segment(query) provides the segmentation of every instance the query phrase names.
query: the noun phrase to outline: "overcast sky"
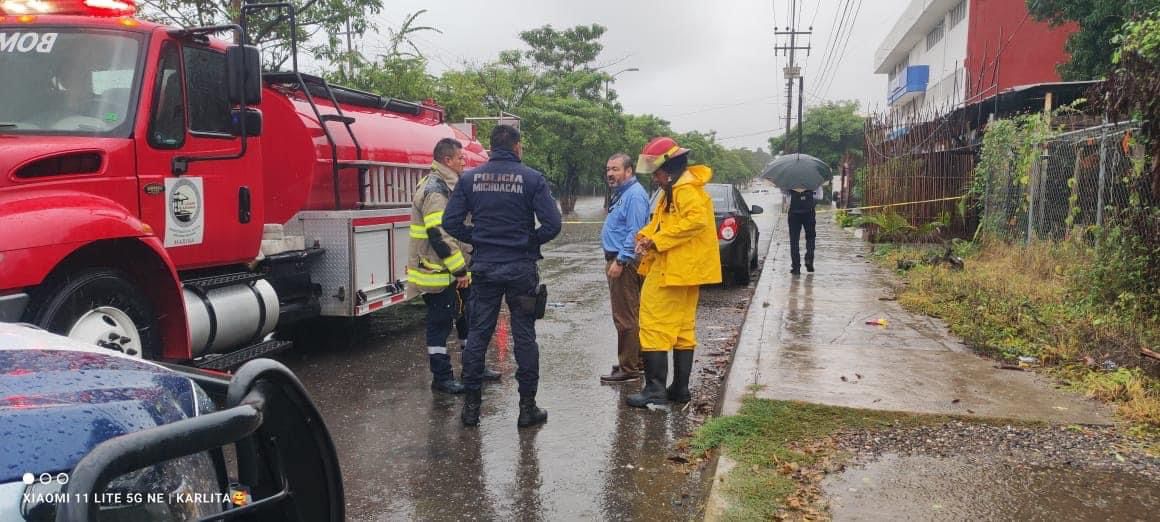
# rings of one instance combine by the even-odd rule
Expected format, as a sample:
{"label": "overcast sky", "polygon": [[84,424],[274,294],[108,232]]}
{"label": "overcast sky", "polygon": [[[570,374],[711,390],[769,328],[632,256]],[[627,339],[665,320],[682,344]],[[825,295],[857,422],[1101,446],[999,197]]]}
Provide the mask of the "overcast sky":
{"label": "overcast sky", "polygon": [[[782,70],[787,58],[774,55],[773,27],[783,28],[788,24],[790,0],[720,0],[715,2],[684,0],[591,0],[575,1],[491,0],[388,0],[377,22],[385,35],[387,27],[398,27],[406,15],[427,8],[419,23],[436,27],[444,33],[424,32],[413,39],[428,58],[434,74],[467,63],[479,64],[494,59],[500,50],[522,48],[518,32],[549,24],[558,29],[596,22],[608,28],[599,62],[610,74],[633,66],[641,71],[620,73],[614,85],[627,112],[655,114],[671,122],[676,131],[716,130],[726,146],[767,147],[768,136],[784,130],[785,103]],[[850,15],[861,4],[848,44],[830,53],[842,59],[824,83],[819,83],[827,45],[831,45],[837,9],[846,3],[842,0],[798,0],[802,4],[799,27],[813,25],[812,50],[803,67],[808,105],[822,100],[852,99],[860,101],[864,110],[884,105],[886,77],[873,74],[873,54],[909,0],[853,0]],[[370,56],[382,48],[385,37],[367,37],[362,51]]]}

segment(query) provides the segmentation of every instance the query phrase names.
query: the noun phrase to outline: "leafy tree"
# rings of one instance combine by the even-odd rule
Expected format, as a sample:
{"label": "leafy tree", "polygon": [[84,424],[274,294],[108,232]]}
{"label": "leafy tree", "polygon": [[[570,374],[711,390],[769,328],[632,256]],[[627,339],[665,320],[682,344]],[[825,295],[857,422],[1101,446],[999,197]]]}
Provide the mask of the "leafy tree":
{"label": "leafy tree", "polygon": [[[865,119],[857,114],[858,104],[852,100],[842,102],[828,102],[824,104],[807,108],[803,118],[803,148],[801,152],[817,157],[835,168],[847,151],[860,157],[863,144]],[[798,127],[796,124],[789,132],[789,153],[798,152]],[[778,136],[769,139],[771,151],[781,151],[785,149],[786,136]]]}
{"label": "leafy tree", "polygon": [[1125,23],[1139,16],[1160,11],[1160,0],[1026,0],[1029,12],[1036,19],[1058,25],[1069,22],[1078,22],[1079,30],[1068,38],[1066,48],[1071,56],[1070,61],[1060,65],[1059,71],[1064,81],[1087,80],[1106,77],[1112,67],[1112,56],[1115,49],[1113,39]]}
{"label": "leafy tree", "polygon": [[[320,58],[336,56],[340,52],[341,36],[349,29],[353,34],[360,35],[364,33],[372,16],[382,11],[383,0],[289,0],[296,6],[297,40],[301,48]],[[241,0],[213,2],[201,0],[143,0],[140,4],[142,18],[184,27],[206,26],[240,22]],[[264,65],[267,70],[279,70],[290,58],[290,27],[288,13],[273,9],[264,9],[252,13],[248,20],[250,42],[261,47],[264,53]]]}

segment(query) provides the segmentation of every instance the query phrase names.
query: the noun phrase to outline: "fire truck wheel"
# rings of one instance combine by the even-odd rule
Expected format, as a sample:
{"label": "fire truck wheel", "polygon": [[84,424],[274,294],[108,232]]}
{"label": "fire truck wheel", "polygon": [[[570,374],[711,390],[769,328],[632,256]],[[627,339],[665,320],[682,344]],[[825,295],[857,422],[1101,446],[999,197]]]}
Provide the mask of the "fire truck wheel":
{"label": "fire truck wheel", "polygon": [[84,342],[115,350],[134,357],[156,359],[161,350],[157,319],[148,300],[127,275],[118,270],[99,268],[82,271],[64,278],[54,285],[50,284],[29,310],[27,320],[45,329]]}

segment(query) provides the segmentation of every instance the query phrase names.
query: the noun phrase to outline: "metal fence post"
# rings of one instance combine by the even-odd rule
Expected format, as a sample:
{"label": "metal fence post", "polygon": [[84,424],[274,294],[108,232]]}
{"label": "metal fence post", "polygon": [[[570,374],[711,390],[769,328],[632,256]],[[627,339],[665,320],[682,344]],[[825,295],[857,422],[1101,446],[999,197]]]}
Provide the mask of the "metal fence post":
{"label": "metal fence post", "polygon": [[1103,222],[1104,193],[1106,170],[1106,142],[1108,123],[1105,116],[1103,123],[1100,140],[1100,153],[1098,179],[1097,196],[1096,221],[1097,226],[1102,226]]}
{"label": "metal fence post", "polygon": [[1028,185],[1028,199],[1029,203],[1027,213],[1027,231],[1025,239],[1025,244],[1029,244],[1033,238],[1034,216],[1036,198],[1038,195],[1040,160],[1038,154],[1033,160],[1030,172],[1030,179]]}

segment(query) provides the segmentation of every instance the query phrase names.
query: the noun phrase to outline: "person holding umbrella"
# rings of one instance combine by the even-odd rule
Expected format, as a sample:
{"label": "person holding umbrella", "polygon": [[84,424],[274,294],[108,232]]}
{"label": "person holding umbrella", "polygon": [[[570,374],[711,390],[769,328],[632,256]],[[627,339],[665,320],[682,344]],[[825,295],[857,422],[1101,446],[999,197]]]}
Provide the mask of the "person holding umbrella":
{"label": "person holding umbrella", "polygon": [[814,259],[816,231],[815,203],[824,198],[822,186],[830,171],[830,167],[817,158],[804,154],[788,154],[775,159],[766,169],[762,176],[772,180],[779,188],[788,201],[788,224],[790,239],[791,274],[799,275],[801,266],[800,243],[801,231],[805,230],[806,244],[805,265],[808,272],[814,272]]}

